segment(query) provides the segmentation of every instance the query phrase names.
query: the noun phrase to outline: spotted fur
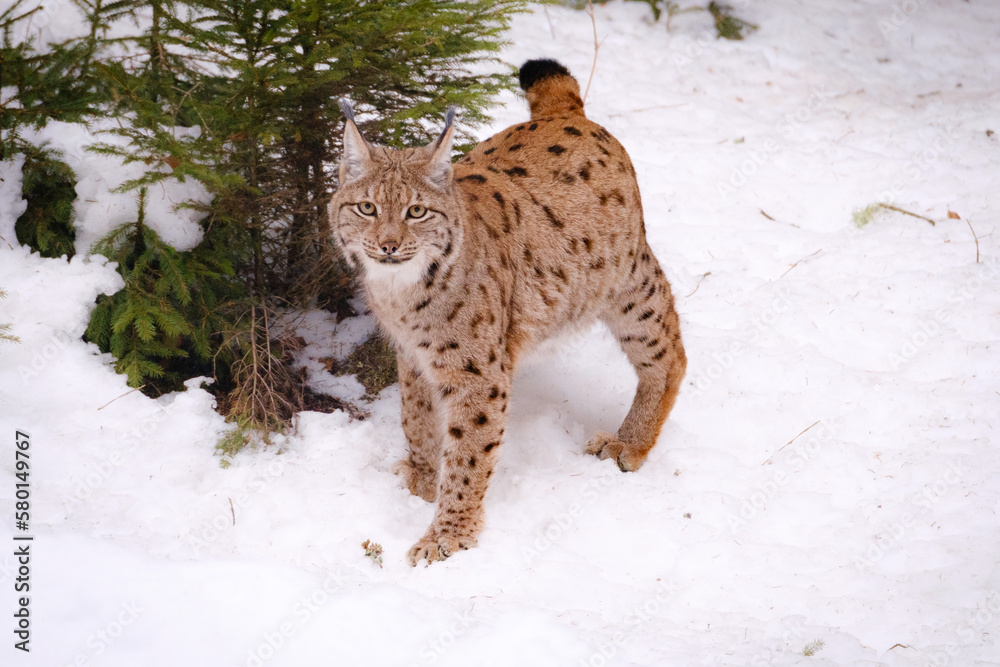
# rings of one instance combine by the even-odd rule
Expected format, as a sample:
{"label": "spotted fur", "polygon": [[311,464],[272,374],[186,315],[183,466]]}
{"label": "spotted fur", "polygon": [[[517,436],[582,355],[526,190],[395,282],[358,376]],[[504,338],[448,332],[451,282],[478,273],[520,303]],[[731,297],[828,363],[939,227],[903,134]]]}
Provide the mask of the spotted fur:
{"label": "spotted fur", "polygon": [[340,187],[331,204],[331,226],[346,257],[360,268],[368,304],[397,349],[402,398],[402,424],[410,445],[410,456],[396,464],[412,493],[438,505],[433,523],[409,553],[410,563],[439,560],[474,544],[483,524],[483,499],[504,439],[512,378],[519,358],[547,338],[600,318],[616,337],[638,374],[639,385],[630,411],[616,434],[600,432],[586,445],[587,452],[615,460],[623,472],[639,469],[653,446],[676,397],[687,364],[670,287],[645,238],[640,195],[632,164],[624,148],[603,128],[585,118],[578,82],[555,61],[529,61],[521,69],[531,118],[488,138],[454,165],[450,157],[453,128],[449,122],[439,138],[427,146],[399,151],[367,144],[350,118],[346,125]]}

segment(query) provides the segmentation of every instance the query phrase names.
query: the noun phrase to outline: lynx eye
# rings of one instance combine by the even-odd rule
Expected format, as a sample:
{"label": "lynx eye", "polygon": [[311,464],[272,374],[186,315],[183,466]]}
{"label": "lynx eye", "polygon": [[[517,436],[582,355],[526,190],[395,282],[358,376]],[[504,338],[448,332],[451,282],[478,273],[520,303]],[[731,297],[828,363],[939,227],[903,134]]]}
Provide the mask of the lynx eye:
{"label": "lynx eye", "polygon": [[407,217],[412,219],[416,219],[424,217],[426,215],[427,211],[426,207],[419,205],[413,205],[408,208],[407,213]]}
{"label": "lynx eye", "polygon": [[373,203],[369,202],[361,202],[356,205],[357,210],[362,214],[366,216],[371,216],[375,215],[377,209]]}

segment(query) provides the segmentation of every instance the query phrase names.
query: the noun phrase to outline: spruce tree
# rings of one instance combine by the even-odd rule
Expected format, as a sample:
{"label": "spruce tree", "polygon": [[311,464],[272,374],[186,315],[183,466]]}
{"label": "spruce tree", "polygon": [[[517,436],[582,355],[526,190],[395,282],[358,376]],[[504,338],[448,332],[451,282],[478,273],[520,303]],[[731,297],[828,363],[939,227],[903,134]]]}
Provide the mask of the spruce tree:
{"label": "spruce tree", "polygon": [[[480,122],[493,95],[510,83],[505,73],[475,74],[484,60],[493,62],[512,13],[524,7],[521,0],[451,2],[428,0],[360,3],[337,0],[248,0],[240,3],[202,0],[156,3],[151,27],[133,39],[130,57],[98,66],[124,120],[117,133],[129,139],[129,146],[98,145],[94,150],[150,165],[144,176],[123,186],[134,190],[166,178],[197,178],[213,196],[208,205],[190,203],[204,213],[205,238],[196,251],[232,268],[233,280],[221,284],[227,307],[209,310],[220,319],[209,342],[220,391],[220,408],[245,428],[273,430],[287,424],[307,399],[301,376],[290,365],[295,343],[285,315],[289,306],[339,305],[351,295],[352,278],[334,250],[325,221],[326,206],[333,186],[343,122],[335,101],[343,96],[354,100],[367,137],[396,147],[430,140],[448,105],[461,107],[467,127]],[[141,328],[122,319],[133,315],[125,304],[96,310],[87,335],[115,353],[122,369],[134,369],[129,381],[163,389],[161,378],[195,358],[182,342],[190,334],[167,325]],[[168,290],[174,300],[151,300],[164,276],[154,275],[151,283],[135,282],[127,299],[184,313],[178,293]],[[140,258],[153,245],[132,229],[111,251]],[[177,127],[196,126],[197,132],[177,132]],[[182,252],[176,262],[190,261]]]}
{"label": "spruce tree", "polygon": [[[330,307],[346,313],[353,280],[334,248],[324,218],[334,182],[343,122],[336,101],[343,97],[353,100],[362,129],[374,141],[398,147],[429,141],[450,105],[461,108],[465,128],[483,121],[493,95],[511,84],[506,72],[482,73],[500,68],[496,55],[513,13],[524,9],[524,0],[378,0],[362,3],[343,0],[111,0],[75,0],[85,28],[77,38],[46,46],[14,37],[39,7],[19,0],[0,13],[0,90],[15,91],[0,98],[0,160],[25,153],[24,190],[29,209],[18,223],[18,240],[50,256],[72,253],[74,175],[57,157],[24,139],[24,127],[40,127],[52,120],[87,123],[99,116],[118,118],[116,132],[129,144],[97,143],[92,150],[146,166],[143,175],[120,188],[137,194],[136,219],[114,230],[91,249],[115,261],[126,285],[118,293],[99,297],[85,336],[116,357],[116,368],[151,396],[178,388],[186,378],[206,374],[216,377],[220,408],[246,429],[279,430],[308,402],[301,374],[291,366],[296,337],[287,317],[290,307]],[[160,180],[195,178],[210,192],[210,203],[185,202],[202,214],[203,242],[187,253],[166,245],[146,222],[146,187]],[[125,24],[141,26],[127,35]]]}

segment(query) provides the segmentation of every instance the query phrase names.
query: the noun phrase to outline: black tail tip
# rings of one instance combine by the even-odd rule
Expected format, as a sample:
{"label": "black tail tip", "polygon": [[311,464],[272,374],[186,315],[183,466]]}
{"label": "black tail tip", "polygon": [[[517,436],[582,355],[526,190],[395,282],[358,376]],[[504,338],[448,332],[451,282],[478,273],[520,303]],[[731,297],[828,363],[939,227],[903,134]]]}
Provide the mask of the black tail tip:
{"label": "black tail tip", "polygon": [[521,67],[519,73],[519,82],[520,86],[524,91],[528,91],[534,84],[543,79],[559,75],[572,76],[568,69],[555,60],[549,59],[533,59],[525,62]]}

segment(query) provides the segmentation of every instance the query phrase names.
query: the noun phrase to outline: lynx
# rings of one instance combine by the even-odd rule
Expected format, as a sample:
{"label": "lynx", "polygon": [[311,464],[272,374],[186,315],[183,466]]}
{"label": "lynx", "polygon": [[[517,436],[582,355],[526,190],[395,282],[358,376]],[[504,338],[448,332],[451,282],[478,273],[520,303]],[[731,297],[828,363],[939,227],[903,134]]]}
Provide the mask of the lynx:
{"label": "lynx", "polygon": [[483,525],[483,500],[503,442],[512,380],[518,361],[542,340],[599,319],[609,327],[638,374],[638,388],[630,410],[616,434],[599,431],[586,446],[586,452],[614,460],[622,471],[634,471],[643,464],[674,404],[687,364],[669,283],[646,242],[639,189],[628,153],[607,131],[585,117],[578,83],[562,65],[552,60],[530,60],[520,68],[519,80],[530,106],[530,120],[507,129],[482,142],[457,163],[452,164],[453,111],[439,137],[427,146],[396,151],[367,143],[358,130],[350,106],[343,104],[346,120],[338,189],[330,206],[330,223],[347,260],[360,270],[368,305],[397,351],[402,400],[402,426],[409,443],[409,456],[394,466],[413,494],[438,504],[432,524],[407,554],[410,564],[440,560],[474,545]]}

